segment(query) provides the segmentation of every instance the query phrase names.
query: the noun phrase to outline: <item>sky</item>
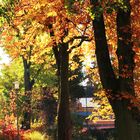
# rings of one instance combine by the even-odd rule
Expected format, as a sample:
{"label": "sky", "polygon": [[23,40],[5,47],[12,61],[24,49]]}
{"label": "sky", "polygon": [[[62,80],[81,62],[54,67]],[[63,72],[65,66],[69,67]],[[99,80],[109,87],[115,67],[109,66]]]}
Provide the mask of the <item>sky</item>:
{"label": "sky", "polygon": [[10,61],[10,59],[8,55],[4,52],[2,48],[0,48],[0,68],[1,66],[1,65],[5,63],[6,64],[8,64]]}

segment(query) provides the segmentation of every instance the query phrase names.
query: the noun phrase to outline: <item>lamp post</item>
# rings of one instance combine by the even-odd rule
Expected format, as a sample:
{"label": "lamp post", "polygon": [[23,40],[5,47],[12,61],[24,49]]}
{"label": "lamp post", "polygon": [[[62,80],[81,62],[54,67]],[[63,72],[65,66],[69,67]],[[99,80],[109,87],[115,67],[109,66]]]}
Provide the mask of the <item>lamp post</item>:
{"label": "lamp post", "polygon": [[14,83],[16,95],[17,105],[16,103],[16,108],[17,122],[17,140],[20,140],[19,133],[19,119],[18,110],[19,112],[18,107],[18,93],[19,87],[19,83],[20,82],[16,81]]}

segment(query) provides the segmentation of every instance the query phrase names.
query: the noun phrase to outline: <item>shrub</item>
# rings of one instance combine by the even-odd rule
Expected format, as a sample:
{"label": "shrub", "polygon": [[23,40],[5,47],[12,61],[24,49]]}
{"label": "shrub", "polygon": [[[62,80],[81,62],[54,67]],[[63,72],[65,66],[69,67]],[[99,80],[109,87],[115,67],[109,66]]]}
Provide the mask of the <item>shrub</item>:
{"label": "shrub", "polygon": [[25,133],[24,136],[25,140],[49,140],[48,137],[47,139],[45,135],[40,133],[41,132],[35,131],[33,132]]}

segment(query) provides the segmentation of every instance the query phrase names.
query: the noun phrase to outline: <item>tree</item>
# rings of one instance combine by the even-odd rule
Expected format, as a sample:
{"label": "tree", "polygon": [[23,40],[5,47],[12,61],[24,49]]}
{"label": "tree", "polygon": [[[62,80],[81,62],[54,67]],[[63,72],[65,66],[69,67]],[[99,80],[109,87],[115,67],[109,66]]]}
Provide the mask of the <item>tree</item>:
{"label": "tree", "polygon": [[[40,11],[41,9],[45,9],[46,11],[46,7],[42,6],[42,2],[40,2],[39,13],[36,9],[36,7],[30,8],[30,4],[32,5],[32,0],[31,3],[27,6],[23,5],[27,3],[23,1],[23,3],[19,3],[24,6],[20,9],[18,4],[15,8],[15,17],[12,22],[12,26],[10,26],[10,29],[13,28],[12,37],[4,40],[11,42],[8,45],[7,41],[5,44],[6,48],[10,50],[11,48],[14,50],[13,52],[9,51],[9,53],[10,53],[16,57],[21,56],[23,60],[24,68],[24,79],[25,91],[27,98],[27,102],[28,106],[25,112],[23,124],[23,128],[24,126],[26,130],[30,128],[30,103],[31,91],[34,83],[34,79],[31,79],[31,67],[32,61],[31,56],[33,52],[34,46],[37,50],[34,52],[38,51],[39,53],[41,48],[39,45],[44,45],[40,44],[36,46],[36,47],[34,43],[36,38],[36,31],[38,31],[38,27],[34,26],[35,25],[40,26],[40,23],[46,25],[42,27],[47,28],[48,24],[46,26],[47,21],[50,25],[50,21],[47,20],[52,18],[45,17],[45,23],[44,21],[40,15]],[[60,110],[58,114],[58,135],[59,139],[70,139],[70,121],[69,116],[70,118],[69,105],[68,74],[68,59],[69,53],[68,51],[69,47],[69,43],[74,41],[76,39],[81,39],[81,37],[76,38],[71,37],[68,41],[63,40],[67,37],[68,33],[67,28],[67,24],[73,22],[69,22],[65,15],[66,10],[63,3],[55,3],[56,9],[54,9],[54,2],[52,2],[52,8],[51,5],[49,10],[52,10],[57,13],[56,22],[53,23],[54,26],[57,26],[57,28],[53,27],[56,36],[52,36],[52,42],[50,43],[45,45],[46,49],[43,49],[48,52],[47,47],[50,46],[55,46],[52,44],[56,44],[55,48],[56,47],[59,51],[60,71],[60,103]],[[63,10],[62,13],[59,13],[58,10]],[[14,37],[14,44],[12,38],[14,35],[15,39]],[[31,16],[32,20],[27,19]],[[50,11],[47,16],[51,13]],[[36,11],[31,11],[34,9]],[[36,21],[40,22],[37,24],[37,22]],[[55,14],[51,16],[53,17]],[[34,34],[34,30],[35,28],[35,32]],[[3,33],[3,37],[4,39],[4,35]],[[75,25],[71,26],[74,27]],[[28,8],[29,5],[29,10]],[[35,12],[34,14],[32,13]],[[34,18],[35,20],[32,19]],[[8,35],[9,37],[9,32]]]}
{"label": "tree", "polygon": [[[95,17],[93,21],[94,34],[95,38],[96,52],[97,62],[99,70],[100,77],[103,87],[106,91],[112,97],[109,100],[115,114],[116,121],[117,135],[117,139],[120,140],[139,140],[137,121],[134,116],[133,111],[133,106],[131,110],[129,107],[131,103],[130,103],[132,98],[136,98],[136,96],[134,90],[133,72],[134,70],[134,54],[132,40],[131,24],[130,19],[131,21],[130,13],[131,15],[131,9],[130,2],[129,0],[125,0],[121,1],[123,3],[116,3],[117,9],[117,16],[116,20],[117,30],[117,37],[118,41],[117,46],[117,50],[119,74],[118,79],[116,76],[113,70],[111,63],[110,58],[107,41],[105,30],[105,26],[104,21],[102,7],[100,2],[91,0],[91,3],[94,8],[92,9],[95,13]],[[120,101],[117,97],[121,97]],[[126,7],[126,9],[123,8]],[[130,133],[127,132],[129,131]]]}
{"label": "tree", "polygon": [[[58,70],[59,82],[59,102],[58,119],[58,140],[71,140],[71,135],[72,125],[70,116],[69,99],[70,94],[69,93],[69,79],[68,81],[69,75],[69,53],[71,53],[72,49],[73,49],[80,46],[82,43],[84,41],[88,39],[87,37],[83,35],[81,36],[75,36],[69,39],[65,42],[66,41],[62,39],[65,38],[68,36],[69,30],[65,29],[64,32],[64,34],[61,40],[58,44],[56,43],[53,49],[56,60]],[[73,43],[76,39],[80,39],[80,43],[79,41],[74,44]],[[54,33],[51,32],[51,35],[54,36]],[[72,46],[68,45],[72,42]],[[66,18],[67,24],[71,21],[69,21],[68,22]]]}
{"label": "tree", "polygon": [[14,88],[14,82],[18,80],[20,83],[20,85],[23,85],[22,79],[23,77],[23,68],[21,64],[22,64],[22,63],[21,59],[17,59],[19,60],[14,60],[10,62],[8,63],[10,64],[3,64],[1,70],[0,84],[1,86],[1,92],[5,91],[5,93],[7,93]]}
{"label": "tree", "polygon": [[[1,97],[0,106],[4,109],[1,109],[1,116],[3,116],[3,118],[0,118],[5,120],[4,124],[8,128],[12,121],[12,127],[15,127],[15,123],[18,119],[19,122],[19,119],[22,113],[22,107],[24,103],[24,97],[22,93],[23,89],[23,70],[22,63],[21,59],[17,59],[19,60],[14,60],[10,62],[8,63],[10,64],[4,65],[2,66],[1,71],[0,83]],[[18,80],[20,86],[19,87],[18,91],[19,92],[15,91],[15,85],[14,83]],[[18,123],[17,121],[16,127],[19,127]]]}
{"label": "tree", "polygon": [[[82,31],[77,31],[81,28],[76,29],[75,22],[80,24],[83,17],[85,18],[88,14],[83,16],[77,15],[80,19],[74,17],[69,14],[65,5],[64,1],[37,1],[37,2],[30,0],[28,1],[21,1],[16,5],[14,9],[15,15],[11,22],[10,27],[14,29],[13,33],[14,39],[14,44],[11,36],[9,37],[9,32],[6,40],[11,43],[6,48],[10,50],[12,47],[13,52],[9,51],[9,52],[17,57],[22,56],[24,67],[24,78],[25,92],[28,98],[27,103],[29,106],[29,110],[25,112],[25,119],[24,123],[26,129],[30,128],[30,103],[31,91],[34,83],[34,79],[31,79],[30,71],[31,65],[31,54],[33,51],[33,47],[35,46],[34,42],[36,37],[36,35],[33,30],[38,31],[38,25],[43,25],[42,29],[51,33],[53,31],[55,35],[51,35],[52,39],[51,43],[46,43],[46,48],[49,46],[53,46],[53,48],[57,48],[59,52],[59,57],[57,56],[56,60],[59,59],[58,68],[60,71],[59,75],[60,79],[59,83],[60,89],[60,100],[58,118],[58,139],[63,140],[70,139],[71,135],[70,128],[71,130],[70,121],[69,101],[68,78],[68,72],[69,54],[73,48],[80,46],[85,39],[87,39],[87,35],[86,37],[82,36],[87,32],[85,26],[81,27]],[[40,52],[40,46],[37,45],[37,51]],[[53,24],[51,29],[48,29],[50,24]],[[76,4],[81,7],[80,3]],[[70,49],[70,44],[73,44],[71,48]],[[77,37],[77,33],[81,35]],[[75,40],[79,40],[76,42],[75,44]],[[8,45],[7,41],[5,44]],[[84,23],[87,25],[85,21]],[[7,31],[6,27],[5,28]],[[4,33],[3,36],[4,38]]]}
{"label": "tree", "polygon": [[[103,87],[106,91],[108,98],[113,109],[116,117],[116,126],[118,129],[118,138],[121,139],[121,138],[125,139],[132,140],[132,136],[135,139],[139,139],[137,133],[137,122],[132,113],[134,109],[131,110],[130,106],[133,98],[135,99],[134,84],[133,80],[134,60],[134,54],[132,42],[132,33],[130,21],[131,17],[130,16],[131,11],[130,0],[122,0],[118,2],[111,1],[107,2],[105,1],[91,0],[91,6],[88,1],[58,1],[54,0],[52,1],[48,0],[36,1],[28,0],[30,1],[23,0],[18,3],[14,9],[15,16],[10,24],[14,31],[9,28],[5,26],[5,30],[9,29],[8,35],[5,39],[7,45],[9,41],[10,42],[7,48],[11,54],[17,57],[22,54],[23,61],[25,68],[25,83],[27,91],[31,89],[35,80],[30,77],[30,73],[31,63],[35,59],[37,63],[48,52],[47,48],[52,46],[54,53],[58,70],[60,94],[58,119],[58,139],[63,140],[67,140],[71,139],[71,134],[69,103],[68,73],[69,57],[69,53],[72,53],[75,48],[81,46],[82,42],[89,39],[88,38],[91,31],[90,22],[92,17],[93,23],[92,21],[94,32],[96,50],[96,54],[100,77]],[[105,22],[105,15],[108,11],[110,14],[113,10],[117,15],[116,19],[115,23],[117,30],[117,35],[116,40],[118,40],[117,48],[118,70],[118,76],[112,66],[112,62],[110,58],[111,57],[109,52],[110,48],[110,44],[108,40],[109,35],[107,33],[105,29],[107,29]],[[45,37],[50,41],[43,43],[43,40],[36,42],[37,33],[41,34],[44,33],[50,36]],[[40,52],[41,53],[40,49],[45,51],[41,57],[38,57],[36,52]],[[31,58],[31,53],[36,54],[32,60]],[[128,135],[126,127],[130,129],[130,133]],[[91,18],[89,18],[89,13],[86,11],[90,11]],[[11,39],[14,35],[14,43]],[[10,35],[11,33],[15,34],[11,37]],[[34,52],[33,50],[34,46],[36,48]],[[114,13],[113,17],[116,16]],[[40,63],[41,65],[44,61]],[[4,33],[3,36],[4,39]]]}
{"label": "tree", "polygon": [[[59,82],[59,99],[58,120],[58,140],[70,140],[71,138],[71,122],[70,118],[69,101],[69,96],[68,77],[68,73],[69,57],[69,53],[75,48],[81,45],[83,41],[87,39],[89,37],[85,36],[86,30],[85,26],[84,25],[80,33],[78,30],[80,29],[79,27],[77,31],[74,23],[77,22],[77,23],[82,21],[80,20],[75,21],[75,18],[70,16],[67,11],[67,8],[65,8],[65,3],[62,1],[47,1],[40,2],[39,12],[35,17],[36,20],[46,26],[44,27],[48,29],[49,29],[50,35],[52,39],[53,43],[53,45],[52,45],[54,53],[56,60],[58,70]],[[45,6],[44,8],[45,2],[47,6],[49,2],[49,8],[47,8],[48,15],[45,15],[46,11],[46,7]],[[41,10],[41,17],[40,15],[40,8]],[[76,43],[75,40],[79,40]],[[73,19],[74,21],[70,20]],[[86,16],[81,17],[82,18]],[[76,35],[78,34],[79,36]]]}
{"label": "tree", "polygon": [[[27,105],[24,115],[24,120],[22,123],[22,128],[26,129],[30,129],[31,113],[31,92],[36,79],[41,70],[42,68],[43,70],[45,63],[46,65],[46,61],[45,59],[48,54],[48,58],[49,62],[47,63],[52,62],[52,60],[50,61],[51,53],[49,48],[45,49],[44,49],[46,46],[49,39],[49,38],[45,32],[44,34],[41,30],[40,26],[38,25],[34,27],[33,24],[36,24],[30,20],[26,19],[23,23],[20,18],[19,20],[17,16],[15,13],[15,18],[9,22],[11,23],[5,24],[2,35],[2,43],[4,48],[5,48],[12,58],[14,58],[21,57],[23,62],[24,74],[24,83],[25,95],[27,96],[26,101],[26,107]],[[9,33],[7,32],[7,28],[12,31]],[[48,39],[44,41],[44,37],[48,37]],[[18,26],[16,23],[18,20]],[[13,51],[11,52],[10,50],[12,49]],[[41,40],[41,44],[40,42]]]}

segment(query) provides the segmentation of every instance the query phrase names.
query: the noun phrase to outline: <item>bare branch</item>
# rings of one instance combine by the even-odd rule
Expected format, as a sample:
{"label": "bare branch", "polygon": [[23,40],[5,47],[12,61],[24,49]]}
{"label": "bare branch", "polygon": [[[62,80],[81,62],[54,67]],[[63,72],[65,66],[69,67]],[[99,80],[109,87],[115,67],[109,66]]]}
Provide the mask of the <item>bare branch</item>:
{"label": "bare branch", "polygon": [[93,39],[90,39],[86,37],[87,38],[83,37],[85,38],[81,38],[80,42],[76,45],[72,46],[69,50],[68,53],[71,53],[73,49],[80,47],[84,41],[91,41]]}
{"label": "bare branch", "polygon": [[76,39],[86,40],[90,38],[87,36],[75,36],[73,37],[65,43],[69,43],[72,42]]}

